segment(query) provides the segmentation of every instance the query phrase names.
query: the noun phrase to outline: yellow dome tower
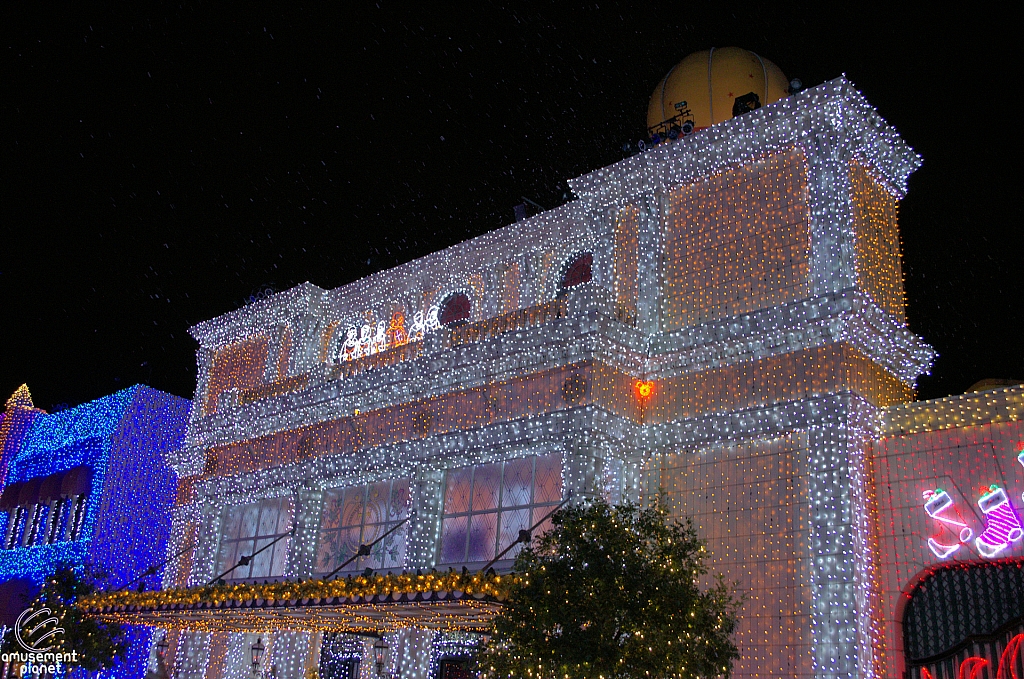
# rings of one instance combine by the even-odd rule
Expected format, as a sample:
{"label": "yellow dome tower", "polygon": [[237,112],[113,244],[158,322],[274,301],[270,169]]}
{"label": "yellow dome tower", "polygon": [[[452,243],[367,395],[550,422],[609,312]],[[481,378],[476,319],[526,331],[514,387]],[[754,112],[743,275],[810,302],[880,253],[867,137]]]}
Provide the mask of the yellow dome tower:
{"label": "yellow dome tower", "polygon": [[674,126],[680,127],[685,135],[693,128],[700,129],[729,119],[737,115],[780,100],[789,94],[789,82],[777,65],[753,52],[737,47],[724,47],[691,53],[671,69],[655,88],[650,101],[648,115],[648,126],[651,133],[659,132],[663,135]]}

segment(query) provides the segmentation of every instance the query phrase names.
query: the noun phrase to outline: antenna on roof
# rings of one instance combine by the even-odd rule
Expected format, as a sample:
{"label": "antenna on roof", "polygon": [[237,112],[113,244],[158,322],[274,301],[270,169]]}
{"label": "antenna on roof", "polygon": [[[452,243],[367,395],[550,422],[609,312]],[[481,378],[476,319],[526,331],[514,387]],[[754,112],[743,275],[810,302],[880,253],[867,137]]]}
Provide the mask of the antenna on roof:
{"label": "antenna on roof", "polygon": [[538,203],[524,196],[520,197],[524,202],[513,206],[516,221],[521,221],[526,219],[530,216],[528,213],[528,206],[532,206],[540,212],[546,211],[547,209]]}

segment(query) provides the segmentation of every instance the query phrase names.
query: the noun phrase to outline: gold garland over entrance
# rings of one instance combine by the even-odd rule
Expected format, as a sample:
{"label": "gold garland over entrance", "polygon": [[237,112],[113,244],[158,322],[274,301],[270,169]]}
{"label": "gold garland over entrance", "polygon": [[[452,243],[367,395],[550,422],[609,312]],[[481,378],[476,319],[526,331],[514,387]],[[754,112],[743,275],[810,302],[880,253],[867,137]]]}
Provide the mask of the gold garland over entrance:
{"label": "gold garland over entrance", "polygon": [[150,592],[114,592],[97,594],[82,600],[78,605],[88,614],[103,621],[189,631],[266,632],[283,630],[310,632],[345,632],[361,634],[380,634],[408,628],[469,632],[487,632],[510,588],[522,582],[522,576],[452,573],[390,575],[332,580],[284,581],[263,584],[243,583]]}

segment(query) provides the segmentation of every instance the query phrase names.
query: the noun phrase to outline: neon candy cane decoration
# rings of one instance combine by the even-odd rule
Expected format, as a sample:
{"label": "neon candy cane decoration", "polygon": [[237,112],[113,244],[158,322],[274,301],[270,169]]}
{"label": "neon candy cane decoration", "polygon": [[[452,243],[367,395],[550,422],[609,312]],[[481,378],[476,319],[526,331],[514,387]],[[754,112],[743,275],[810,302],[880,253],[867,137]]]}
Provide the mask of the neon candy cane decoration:
{"label": "neon candy cane decoration", "polygon": [[1017,672],[1017,656],[1022,654],[1022,645],[1024,645],[1024,633],[1015,635],[1009,642],[1001,655],[997,675],[997,679],[1023,679]]}
{"label": "neon candy cane decoration", "polygon": [[987,523],[984,531],[975,539],[975,544],[980,554],[988,558],[993,558],[1012,544],[1024,537],[1024,527],[1019,516],[1013,507],[1008,496],[1003,489],[995,485],[991,485],[977,503],[987,518]]}
{"label": "neon candy cane decoration", "polygon": [[963,660],[959,668],[959,679],[977,679],[979,674],[982,669],[990,664],[988,659],[976,656],[972,656]]}
{"label": "neon candy cane decoration", "polygon": [[[964,521],[958,510],[953,506],[954,502],[951,496],[941,488],[933,491],[925,491],[924,496],[927,500],[924,507],[927,514],[932,518],[949,526],[954,526],[959,541],[951,545],[941,543],[933,538],[928,538],[928,545],[933,554],[941,559],[949,558],[961,545],[969,540],[973,533],[971,529]],[[941,514],[951,507],[956,515],[956,519],[946,517]]]}

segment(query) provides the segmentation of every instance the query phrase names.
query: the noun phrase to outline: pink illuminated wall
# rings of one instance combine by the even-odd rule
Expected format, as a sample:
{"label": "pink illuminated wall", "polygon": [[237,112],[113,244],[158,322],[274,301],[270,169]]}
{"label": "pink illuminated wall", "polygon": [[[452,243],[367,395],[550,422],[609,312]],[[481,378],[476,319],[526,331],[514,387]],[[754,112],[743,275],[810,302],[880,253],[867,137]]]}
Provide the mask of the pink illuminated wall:
{"label": "pink illuminated wall", "polygon": [[1018,418],[1024,413],[1024,388],[1016,387],[897,406],[888,410],[883,437],[870,446],[877,502],[876,526],[880,560],[879,577],[888,646],[893,650],[885,675],[899,677],[903,669],[900,621],[903,595],[925,569],[945,562],[973,562],[1024,556],[1024,526],[1021,521],[1024,504],[1024,427]]}

